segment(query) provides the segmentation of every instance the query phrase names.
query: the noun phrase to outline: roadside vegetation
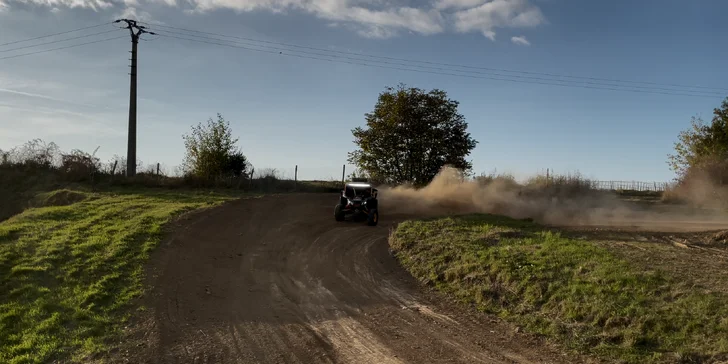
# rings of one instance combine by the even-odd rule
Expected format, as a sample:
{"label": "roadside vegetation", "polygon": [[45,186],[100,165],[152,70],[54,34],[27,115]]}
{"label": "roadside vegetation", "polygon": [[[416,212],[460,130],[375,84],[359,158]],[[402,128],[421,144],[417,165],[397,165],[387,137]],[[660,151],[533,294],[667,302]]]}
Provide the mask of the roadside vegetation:
{"label": "roadside vegetation", "polygon": [[606,359],[633,363],[656,362],[702,362],[728,359],[728,294],[712,290],[708,287],[695,287],[690,279],[666,274],[660,270],[638,267],[604,247],[586,240],[573,239],[533,223],[494,215],[470,215],[401,223],[390,238],[391,247],[404,267],[423,283],[480,309],[521,325],[527,331],[547,336],[575,351],[594,355]]}

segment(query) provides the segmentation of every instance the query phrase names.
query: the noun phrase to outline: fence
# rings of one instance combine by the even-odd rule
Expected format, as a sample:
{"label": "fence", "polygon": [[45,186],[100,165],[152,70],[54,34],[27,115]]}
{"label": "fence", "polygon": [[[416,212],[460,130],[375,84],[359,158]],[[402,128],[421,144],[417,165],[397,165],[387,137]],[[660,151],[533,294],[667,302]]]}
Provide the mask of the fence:
{"label": "fence", "polygon": [[672,183],[664,182],[652,182],[630,181],[592,181],[593,187],[602,190],[620,190],[643,191],[647,191],[662,192],[672,186]]}

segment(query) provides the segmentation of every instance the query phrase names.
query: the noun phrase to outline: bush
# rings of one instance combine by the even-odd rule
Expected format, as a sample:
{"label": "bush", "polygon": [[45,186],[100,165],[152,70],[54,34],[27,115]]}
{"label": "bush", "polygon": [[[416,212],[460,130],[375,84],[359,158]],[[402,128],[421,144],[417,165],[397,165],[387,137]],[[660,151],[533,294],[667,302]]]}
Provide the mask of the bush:
{"label": "bush", "polygon": [[87,181],[94,178],[93,177],[100,169],[99,159],[93,155],[84,152],[79,150],[74,150],[68,154],[62,154],[62,161],[60,171],[67,180],[75,182]]}
{"label": "bush", "polygon": [[184,174],[210,180],[215,180],[221,177],[240,177],[244,175],[249,164],[243,153],[234,146],[239,139],[232,137],[232,131],[227,121],[219,114],[217,120],[209,119],[206,124],[200,123],[192,128],[191,133],[183,136],[186,152],[184,164]]}
{"label": "bush", "polygon": [[47,143],[41,139],[35,139],[25,143],[23,145],[2,153],[2,158],[3,164],[15,164],[32,165],[40,167],[48,168],[59,165],[61,156],[60,148],[54,142]]}

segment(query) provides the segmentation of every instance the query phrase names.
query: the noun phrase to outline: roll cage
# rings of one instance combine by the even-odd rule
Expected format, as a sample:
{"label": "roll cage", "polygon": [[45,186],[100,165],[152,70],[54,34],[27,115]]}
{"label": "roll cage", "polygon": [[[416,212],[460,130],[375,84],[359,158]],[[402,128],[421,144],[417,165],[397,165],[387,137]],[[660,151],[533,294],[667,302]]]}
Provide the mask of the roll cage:
{"label": "roll cage", "polygon": [[348,199],[352,199],[356,197],[360,197],[364,199],[372,197],[377,198],[378,190],[367,183],[360,183],[354,182],[352,183],[347,183],[343,191],[342,190],[342,195]]}

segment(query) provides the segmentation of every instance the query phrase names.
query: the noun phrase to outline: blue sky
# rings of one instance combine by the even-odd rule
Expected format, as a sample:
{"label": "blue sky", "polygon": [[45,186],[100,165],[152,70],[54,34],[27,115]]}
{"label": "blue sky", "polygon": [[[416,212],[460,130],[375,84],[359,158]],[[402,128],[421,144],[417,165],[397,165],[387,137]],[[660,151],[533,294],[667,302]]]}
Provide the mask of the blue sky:
{"label": "blue sky", "polygon": [[[560,173],[577,172],[602,180],[666,181],[674,177],[665,162],[679,131],[688,127],[691,116],[700,115],[709,121],[713,109],[728,95],[728,75],[725,71],[728,1],[447,0],[417,1],[401,0],[53,0],[0,0],[0,44],[101,23],[123,16],[169,26],[347,52],[500,69],[657,83],[716,87],[724,90],[698,97],[564,87],[393,70],[285,56],[162,37],[140,42],[139,63],[138,157],[146,164],[160,162],[170,171],[181,162],[184,150],[181,136],[194,124],[220,113],[230,121],[243,150],[257,168],[276,168],[289,174],[298,163],[300,179],[339,177],[348,152],[354,149],[350,129],[364,124],[364,113],[371,110],[380,91],[401,82],[424,89],[441,88],[459,102],[472,136],[480,142],[470,157],[477,172],[510,172],[522,177],[550,168]],[[115,29],[110,25],[31,42],[0,46],[0,57],[118,36],[127,38],[0,61],[0,149],[6,149],[34,138],[57,142],[63,149],[95,150],[104,161],[126,153],[129,41],[127,32],[112,33],[9,52],[13,48]]]}

